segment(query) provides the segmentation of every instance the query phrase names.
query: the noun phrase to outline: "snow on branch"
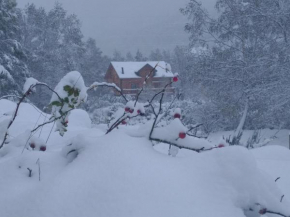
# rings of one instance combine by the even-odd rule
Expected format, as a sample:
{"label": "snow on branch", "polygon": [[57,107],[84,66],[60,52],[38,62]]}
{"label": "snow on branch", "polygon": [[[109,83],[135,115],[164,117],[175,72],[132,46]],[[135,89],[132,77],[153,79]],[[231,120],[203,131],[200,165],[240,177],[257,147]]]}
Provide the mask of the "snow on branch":
{"label": "snow on branch", "polygon": [[8,98],[22,98],[20,96],[14,95],[6,95],[1,97],[0,96],[0,100]]}
{"label": "snow on branch", "polygon": [[87,91],[94,89],[96,89],[98,86],[102,86],[114,88],[124,99],[127,103],[128,102],[127,98],[126,98],[122,92],[122,91],[117,85],[113,83],[101,82],[94,82],[91,86],[87,88]]}
{"label": "snow on branch", "polygon": [[267,208],[258,203],[256,203],[248,209],[244,210],[249,214],[249,212],[254,214],[251,214],[251,216],[258,216],[268,214],[273,214],[279,216],[286,217],[290,217],[290,215],[287,215],[281,212],[274,211]]}
{"label": "snow on branch", "polygon": [[112,87],[116,89],[117,91],[121,92],[121,89],[114,83],[100,82],[94,82],[88,89],[88,90],[93,89],[99,86],[103,86]]}
{"label": "snow on branch", "polygon": [[109,128],[106,133],[107,134],[109,133],[116,128],[121,124],[126,124],[124,123],[128,122],[126,121],[139,116],[143,116],[145,114],[145,110],[144,105],[143,103],[138,103],[136,104],[132,101],[128,101],[126,105],[123,114],[120,116],[115,118],[115,120],[111,126]]}
{"label": "snow on branch", "polygon": [[[70,72],[61,80],[54,90],[46,84],[40,82],[33,78],[28,78],[25,83],[23,89],[23,94],[20,98],[16,106],[16,108],[10,121],[5,132],[3,140],[0,146],[0,149],[3,148],[8,136],[9,129],[15,120],[17,116],[19,109],[20,105],[25,99],[28,96],[33,92],[34,92],[37,86],[44,86],[50,90],[53,94],[51,100],[51,105],[53,110],[53,114],[51,118],[48,122],[42,124],[35,128],[32,132],[36,130],[40,127],[53,122],[57,121],[61,123],[57,123],[57,130],[59,130],[61,135],[66,131],[65,127],[67,126],[67,121],[66,119],[72,109],[82,101],[86,99],[86,88],[80,73],[76,72]],[[73,87],[64,84],[69,84],[72,83]],[[69,96],[74,96],[74,98],[70,99]],[[71,102],[72,104],[68,104]]]}
{"label": "snow on branch", "polygon": [[34,86],[34,88],[30,89],[33,91],[35,91],[35,86],[35,85],[39,83],[38,80],[35,79],[31,77],[29,78],[27,78],[25,83],[23,87],[23,93],[25,93],[29,90],[31,86]]}
{"label": "snow on branch", "polygon": [[8,80],[13,81],[14,81],[13,77],[12,76],[4,67],[5,66],[0,65],[0,76],[4,76],[7,77]]}
{"label": "snow on branch", "polygon": [[[50,90],[52,90],[54,92],[47,84],[43,83],[34,82],[36,81],[32,79],[25,85],[28,85],[29,83],[29,82],[33,81],[33,82],[28,88],[21,98],[19,100],[16,106],[15,112],[14,112],[12,117],[11,120],[10,120],[5,133],[4,136],[3,140],[0,146],[0,149],[3,148],[4,145],[7,139],[9,132],[8,134],[9,129],[15,120],[17,116],[19,109],[20,105],[25,99],[28,95],[30,95],[35,88],[37,86],[41,86],[39,85],[45,86]],[[58,97],[60,96],[56,93]]]}
{"label": "snow on branch", "polygon": [[52,107],[52,116],[50,122],[56,121],[56,131],[60,131],[59,132],[62,137],[67,130],[68,122],[68,116],[70,115],[70,111],[74,109],[78,106],[83,102],[87,101],[87,88],[84,83],[83,77],[78,71],[73,71],[66,74],[60,81],[55,88],[54,93],[51,99],[50,104]]}
{"label": "snow on branch", "polygon": [[[180,119],[181,117],[181,109],[175,109],[173,117],[175,118],[171,122],[171,123],[166,126],[158,127],[157,126],[163,116],[167,114],[175,99],[175,97],[167,110],[163,111],[162,105],[165,92],[167,87],[171,85],[172,81],[167,84],[164,87],[161,91],[155,94],[152,98],[145,106],[151,108],[155,117],[149,134],[149,140],[157,142],[169,144],[171,150],[171,146],[181,149],[186,149],[191,150],[196,152],[207,151],[211,150],[219,147],[213,147],[212,144],[205,139],[201,138],[196,138],[188,133],[193,129],[187,129],[182,123]],[[155,98],[161,94],[159,101],[159,108],[155,109],[152,103]],[[195,127],[199,127],[199,125]]]}

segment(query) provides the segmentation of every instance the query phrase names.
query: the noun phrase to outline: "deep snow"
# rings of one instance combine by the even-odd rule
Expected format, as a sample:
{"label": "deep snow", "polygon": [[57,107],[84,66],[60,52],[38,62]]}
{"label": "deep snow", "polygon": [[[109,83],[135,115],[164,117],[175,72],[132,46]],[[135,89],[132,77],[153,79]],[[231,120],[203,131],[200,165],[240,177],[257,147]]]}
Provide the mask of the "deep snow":
{"label": "deep snow", "polygon": [[[130,216],[135,217],[161,216],[172,217],[182,216],[187,217],[245,217],[243,209],[247,209],[258,202],[269,209],[290,215],[289,201],[290,191],[289,185],[290,175],[290,153],[288,149],[281,146],[286,144],[272,145],[251,150],[240,147],[227,147],[201,153],[184,150],[179,151],[176,157],[167,156],[168,145],[161,144],[154,147],[146,137],[134,137],[133,127],[122,126],[105,136],[105,126],[101,125],[92,127],[88,114],[81,110],[74,110],[69,117],[69,125],[68,130],[62,138],[57,132],[52,132],[47,144],[47,150],[43,152],[33,150],[27,145],[22,154],[23,148],[30,133],[27,131],[50,117],[30,105],[23,102],[20,107],[19,115],[9,131],[12,138],[8,144],[0,152],[0,216],[9,217],[96,217],[126,217]],[[16,104],[6,100],[0,100],[0,124],[12,114]],[[41,141],[46,141],[53,125],[49,124],[35,134],[36,139],[40,135]],[[223,132],[209,137],[214,142],[219,139]],[[32,177],[28,177],[29,172],[27,168],[32,169]],[[281,204],[280,201],[281,195],[285,195]],[[71,149],[75,151],[68,154]],[[277,177],[281,178],[275,183]]]}

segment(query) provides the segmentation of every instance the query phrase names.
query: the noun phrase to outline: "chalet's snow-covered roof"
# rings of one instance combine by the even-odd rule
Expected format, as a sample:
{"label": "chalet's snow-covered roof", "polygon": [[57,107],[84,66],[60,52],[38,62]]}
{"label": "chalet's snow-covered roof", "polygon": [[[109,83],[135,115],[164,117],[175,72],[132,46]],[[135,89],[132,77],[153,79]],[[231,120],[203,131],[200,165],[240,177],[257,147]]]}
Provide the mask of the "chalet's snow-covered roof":
{"label": "chalet's snow-covered roof", "polygon": [[[167,63],[163,61],[158,61],[160,62],[154,61],[150,61],[148,62],[111,62],[112,65],[116,71],[120,79],[121,78],[141,78],[135,73],[137,72],[146,65],[148,64],[153,67],[155,67],[157,63],[158,65],[156,68],[156,72],[154,77],[174,77],[173,73],[172,73],[170,64]],[[124,71],[124,75],[122,72],[122,67]]]}

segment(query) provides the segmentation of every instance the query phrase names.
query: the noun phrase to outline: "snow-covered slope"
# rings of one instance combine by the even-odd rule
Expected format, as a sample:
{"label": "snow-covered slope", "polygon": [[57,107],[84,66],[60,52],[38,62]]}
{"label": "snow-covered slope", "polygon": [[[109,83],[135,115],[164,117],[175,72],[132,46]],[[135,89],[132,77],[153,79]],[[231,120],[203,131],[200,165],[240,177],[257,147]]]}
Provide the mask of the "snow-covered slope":
{"label": "snow-covered slope", "polygon": [[[130,136],[124,126],[106,136],[101,127],[91,128],[86,112],[79,110],[71,112],[68,131],[63,138],[54,132],[48,141],[48,146],[45,152],[23,149],[23,144],[14,145],[13,139],[0,159],[0,216],[9,217],[78,217],[82,216],[87,217],[142,217],[155,216],[178,217],[176,216],[189,217],[195,216],[202,217],[245,217],[243,209],[248,209],[258,203],[272,210],[290,214],[289,201],[290,192],[288,186],[290,175],[290,153],[286,148],[278,146],[265,147],[250,151],[241,147],[227,147],[202,153],[183,150],[174,158],[163,153],[161,148],[155,147],[145,138],[138,138]],[[33,107],[27,104],[22,104],[18,119],[10,133],[14,138],[33,127],[40,115]],[[15,103],[0,100],[0,114],[12,112]],[[40,138],[46,140],[52,126],[51,124],[41,133]],[[78,152],[66,152],[70,147],[74,147]],[[0,123],[5,119],[10,116],[0,116]],[[284,193],[283,202],[279,201]],[[31,178],[28,169],[32,170]],[[275,183],[277,176],[281,178]]]}

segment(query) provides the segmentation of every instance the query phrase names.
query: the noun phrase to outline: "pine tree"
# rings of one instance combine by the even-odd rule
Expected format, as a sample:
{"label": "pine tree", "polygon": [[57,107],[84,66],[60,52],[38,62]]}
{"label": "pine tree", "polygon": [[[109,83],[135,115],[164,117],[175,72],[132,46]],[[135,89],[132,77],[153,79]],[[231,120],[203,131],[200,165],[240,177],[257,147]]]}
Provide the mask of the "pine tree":
{"label": "pine tree", "polygon": [[122,55],[120,51],[116,50],[114,50],[113,57],[112,56],[112,61],[119,61],[120,62],[125,61],[125,59]]}
{"label": "pine tree", "polygon": [[89,82],[94,81],[100,81],[104,79],[105,73],[109,64],[109,59],[102,56],[102,54],[101,50],[97,47],[96,42],[94,39],[90,38],[86,41],[85,46],[85,53],[83,57],[82,62],[81,70],[85,81]]}
{"label": "pine tree", "polygon": [[142,53],[141,53],[139,49],[138,49],[135,56],[135,60],[140,62],[145,61],[148,59],[144,57]]}
{"label": "pine tree", "polygon": [[132,54],[130,53],[132,52],[128,52],[126,55],[126,61],[135,61],[135,60]]}
{"label": "pine tree", "polygon": [[[97,80],[101,80],[102,76],[105,72],[109,64],[109,61],[107,57],[102,56],[102,53],[96,45],[96,41],[92,39],[85,41],[81,29],[81,25],[79,20],[76,15],[69,15],[59,3],[56,3],[53,9],[47,12],[42,8],[38,8],[31,4],[26,7],[21,20],[21,40],[28,55],[28,67],[34,77],[40,81],[43,81],[53,87],[57,84],[60,78],[68,72],[76,70],[82,73],[86,81]],[[38,106],[42,107],[47,105],[50,98],[51,93],[45,89],[40,88],[34,100]]]}
{"label": "pine tree", "polygon": [[149,56],[149,60],[152,61],[159,61],[164,60],[163,57],[163,56],[160,50],[158,49],[157,49],[153,51],[152,50]]}
{"label": "pine tree", "polygon": [[20,37],[19,26],[19,17],[21,17],[21,13],[16,7],[16,0],[1,0],[0,3],[0,61],[0,95],[11,94],[11,93],[18,94],[22,91],[22,86],[25,81],[25,78],[29,75],[27,67],[25,63],[26,57],[22,46],[19,42]]}

